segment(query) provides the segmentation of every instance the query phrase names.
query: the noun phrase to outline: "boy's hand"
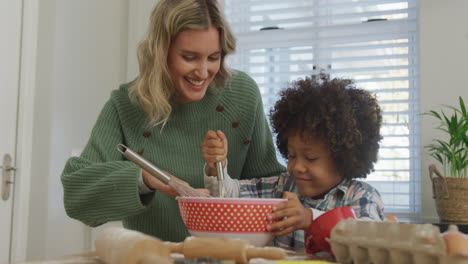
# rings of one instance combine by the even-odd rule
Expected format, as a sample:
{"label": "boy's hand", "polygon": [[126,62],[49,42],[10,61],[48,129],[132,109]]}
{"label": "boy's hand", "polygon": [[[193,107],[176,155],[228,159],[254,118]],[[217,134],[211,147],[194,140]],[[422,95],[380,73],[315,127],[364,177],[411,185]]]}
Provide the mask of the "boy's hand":
{"label": "boy's hand", "polygon": [[226,165],[227,149],[228,143],[224,133],[219,130],[217,131],[209,130],[206,134],[205,138],[201,145],[202,149],[203,156],[206,162],[210,169],[210,176],[217,176],[216,169],[216,162],[223,161],[223,167],[227,166]]}
{"label": "boy's hand", "polygon": [[267,230],[272,232],[273,236],[282,236],[287,234],[296,230],[303,230],[307,231],[309,226],[312,221],[312,210],[305,208],[301,203],[298,197],[295,193],[289,192],[284,192],[283,198],[288,199],[288,201],[282,202],[278,204],[273,208],[273,212],[269,217],[269,219],[278,219],[279,221],[267,227]]}

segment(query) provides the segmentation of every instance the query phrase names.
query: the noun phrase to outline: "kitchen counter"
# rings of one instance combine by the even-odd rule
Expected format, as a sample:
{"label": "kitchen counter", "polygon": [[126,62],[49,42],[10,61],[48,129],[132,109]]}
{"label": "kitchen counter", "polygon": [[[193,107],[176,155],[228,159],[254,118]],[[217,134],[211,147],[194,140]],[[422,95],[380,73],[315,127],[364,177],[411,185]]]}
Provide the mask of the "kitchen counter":
{"label": "kitchen counter", "polygon": [[[79,254],[50,259],[22,262],[15,262],[12,264],[83,264],[106,264],[101,261],[94,251],[87,253]],[[208,258],[194,259],[186,259],[180,254],[171,254],[175,264],[235,264],[234,261],[224,260],[222,261]],[[292,253],[285,259],[288,261],[320,260],[334,262],[330,257],[326,258],[322,258],[317,256],[304,254],[305,253]],[[432,223],[440,228],[440,232],[445,232],[450,224],[456,224],[461,232],[468,234],[468,223],[454,223],[440,222],[438,223]],[[274,264],[274,261],[263,259],[252,259],[248,264]]]}
{"label": "kitchen counter", "polygon": [[[11,264],[106,264],[101,261],[94,251],[88,253],[78,254],[51,259],[23,262],[15,262]],[[218,260],[206,258],[202,259],[186,259],[180,254],[171,254],[174,260],[174,264],[235,264],[235,261]],[[316,260],[333,261],[329,258],[322,258],[317,256],[299,253],[289,254],[286,260],[295,261]],[[251,259],[248,264],[273,264],[277,262],[275,261],[263,259]]]}
{"label": "kitchen counter", "polygon": [[88,252],[90,253],[86,253],[66,256],[57,258],[40,260],[23,262],[15,262],[11,264],[73,264],[104,264],[99,258],[96,254],[95,252]]}
{"label": "kitchen counter", "polygon": [[444,232],[447,231],[449,225],[453,224],[457,226],[460,232],[465,233],[463,234],[468,234],[468,223],[461,223],[445,222],[441,221],[443,222],[436,223],[432,223],[432,224],[437,226],[440,228],[440,232]]}

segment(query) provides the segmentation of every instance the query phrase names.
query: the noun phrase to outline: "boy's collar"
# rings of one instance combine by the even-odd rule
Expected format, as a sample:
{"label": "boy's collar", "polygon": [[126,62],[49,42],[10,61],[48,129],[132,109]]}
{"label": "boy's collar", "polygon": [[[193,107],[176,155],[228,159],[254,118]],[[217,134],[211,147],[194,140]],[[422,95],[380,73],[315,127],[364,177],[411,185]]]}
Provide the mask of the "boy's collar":
{"label": "boy's collar", "polygon": [[349,182],[352,180],[347,179],[343,179],[336,187],[331,190],[336,189],[342,190],[341,191],[345,194],[348,190],[349,186]]}
{"label": "boy's collar", "polygon": [[[333,194],[338,191],[339,191],[343,194],[347,194],[345,193],[347,192],[349,187],[349,182],[352,180],[347,179],[343,179],[339,184],[331,189],[320,199],[317,200],[325,200],[328,196]],[[311,197],[302,197],[302,195],[300,200],[308,199],[312,200],[316,200]]]}

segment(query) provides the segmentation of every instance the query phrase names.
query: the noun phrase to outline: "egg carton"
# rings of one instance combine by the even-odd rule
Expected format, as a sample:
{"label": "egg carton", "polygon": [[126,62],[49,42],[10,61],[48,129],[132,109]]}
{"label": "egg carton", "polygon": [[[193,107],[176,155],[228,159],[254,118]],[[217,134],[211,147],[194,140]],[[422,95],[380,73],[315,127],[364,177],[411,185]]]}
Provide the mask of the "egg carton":
{"label": "egg carton", "polygon": [[353,219],[341,220],[332,230],[329,241],[334,256],[338,262],[344,264],[451,264],[468,264],[468,256],[456,255],[452,256],[448,256],[446,252],[446,246],[440,231],[439,227],[429,224],[420,224],[364,221],[357,221]]}

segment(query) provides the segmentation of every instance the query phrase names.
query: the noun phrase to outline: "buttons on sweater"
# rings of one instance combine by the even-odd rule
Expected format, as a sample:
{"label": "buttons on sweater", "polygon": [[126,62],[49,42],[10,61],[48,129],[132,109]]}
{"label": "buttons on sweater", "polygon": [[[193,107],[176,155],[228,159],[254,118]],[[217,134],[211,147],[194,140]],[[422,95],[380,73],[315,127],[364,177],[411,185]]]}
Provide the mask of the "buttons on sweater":
{"label": "buttons on sweater", "polygon": [[[235,121],[233,121],[231,125],[232,125],[233,128],[238,128],[240,124],[241,123],[237,120]],[[217,104],[216,111],[220,112],[224,111],[224,106],[220,104],[218,106]],[[246,138],[245,140],[244,138],[243,144],[246,145],[250,143],[251,141],[250,139]]]}
{"label": "buttons on sweater", "polygon": [[142,155],[144,153],[144,149],[142,148],[140,149],[136,152],[140,155]]}
{"label": "buttons on sweater", "polygon": [[148,131],[144,131],[143,135],[146,139],[147,138],[151,136],[151,131],[147,130]]}

